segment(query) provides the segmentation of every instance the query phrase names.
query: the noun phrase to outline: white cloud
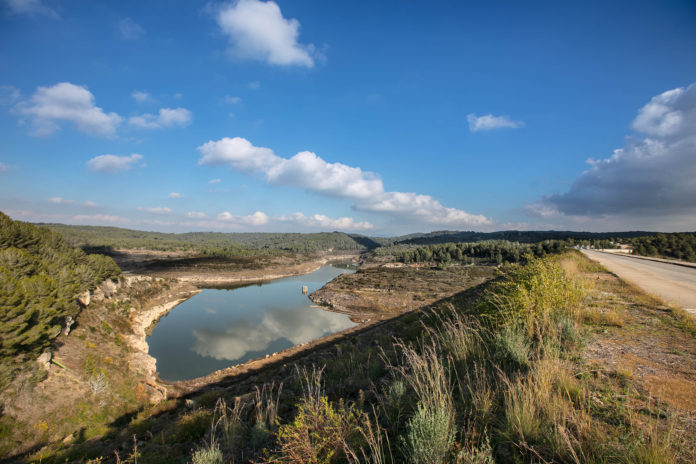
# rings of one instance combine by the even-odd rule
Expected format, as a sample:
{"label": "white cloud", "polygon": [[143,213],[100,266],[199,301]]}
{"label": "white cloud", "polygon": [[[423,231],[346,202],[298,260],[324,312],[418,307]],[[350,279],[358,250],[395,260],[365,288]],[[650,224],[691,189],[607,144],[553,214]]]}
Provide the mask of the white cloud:
{"label": "white cloud", "polygon": [[467,119],[469,126],[470,132],[485,131],[500,128],[519,128],[525,124],[521,121],[513,121],[507,116],[494,116],[490,114],[479,116],[472,114],[467,115]]}
{"label": "white cloud", "polygon": [[205,213],[201,212],[197,212],[193,211],[195,212],[187,212],[186,215],[187,218],[196,219],[202,219],[207,218],[207,215]]}
{"label": "white cloud", "polygon": [[407,217],[416,222],[455,227],[468,226],[483,226],[493,223],[490,219],[482,215],[474,215],[458,209],[444,206],[437,200],[430,196],[409,192],[386,192],[376,198],[368,198],[357,203],[356,209],[367,211],[387,213],[402,217]]}
{"label": "white cloud", "polygon": [[250,83],[249,81],[248,88],[251,90],[256,90],[260,89],[261,85],[262,84],[258,81],[251,81]]}
{"label": "white cloud", "polygon": [[0,105],[10,105],[16,103],[20,99],[21,95],[20,90],[13,86],[9,85],[0,85]]}
{"label": "white cloud", "polygon": [[129,40],[136,40],[142,37],[145,33],[144,28],[128,17],[121,20],[117,23],[117,28],[123,38]]}
{"label": "white cloud", "polygon": [[83,205],[90,208],[99,206],[97,203],[89,200],[88,200],[84,202]]}
{"label": "white cloud", "polygon": [[23,14],[33,16],[43,15],[57,20],[59,17],[58,13],[53,9],[44,5],[41,0],[6,0],[6,3],[11,14]]}
{"label": "white cloud", "polygon": [[652,98],[639,112],[632,125],[635,130],[643,133],[650,137],[661,139],[683,138],[696,135],[696,84],[692,84],[687,88],[677,88],[663,93]]}
{"label": "white cloud", "polygon": [[233,215],[228,212],[223,212],[217,215],[217,220],[232,223],[237,225],[256,226],[261,226],[266,224],[269,222],[269,218],[264,212],[257,211],[251,215],[245,216],[241,216]]}
{"label": "white cloud", "polygon": [[305,151],[298,153],[289,159],[281,159],[266,172],[269,182],[280,185],[288,185],[307,189],[330,195],[358,199],[366,199],[373,198],[384,191],[382,181],[375,174],[363,171],[357,167],[352,167],[339,163],[329,163],[311,152]]}
{"label": "white cloud", "polygon": [[0,173],[8,171],[10,168],[11,167],[1,162],[0,163]]}
{"label": "white cloud", "polygon": [[241,102],[241,97],[235,96],[226,96],[224,99],[225,103],[232,104],[237,104]]}
{"label": "white cloud", "polygon": [[357,222],[352,218],[348,217],[344,217],[333,219],[324,215],[318,214],[307,216],[300,212],[297,212],[292,214],[278,217],[278,221],[289,222],[305,227],[338,230],[368,230],[373,228],[372,224],[368,222]]}
{"label": "white cloud", "polygon": [[207,329],[197,329],[193,331],[196,341],[193,350],[200,355],[214,358],[219,360],[238,361],[250,353],[267,349],[271,343],[281,338],[288,339],[294,346],[320,337],[328,333],[334,333],[351,327],[355,324],[342,315],[327,311],[318,310],[313,313],[308,314],[304,308],[295,308],[288,310],[270,309],[263,314],[262,321],[241,319],[225,328]]}
{"label": "white cloud", "polygon": [[118,216],[112,215],[96,214],[98,215],[77,215],[73,216],[73,220],[80,223],[92,225],[107,224],[130,224],[131,222],[129,219]]}
{"label": "white cloud", "polygon": [[182,108],[177,108],[173,109],[167,108],[162,108],[157,115],[151,114],[145,114],[129,118],[128,123],[139,128],[150,129],[155,129],[172,127],[176,126],[183,127],[189,125],[192,119],[192,114],[188,109]]}
{"label": "white cloud", "polygon": [[247,173],[263,173],[269,183],[276,185],[288,185],[331,196],[351,199],[355,201],[354,207],[359,210],[388,213],[401,220],[453,226],[477,226],[491,224],[490,219],[480,215],[474,215],[458,209],[445,207],[432,197],[409,192],[389,192],[385,191],[382,181],[377,174],[363,171],[358,167],[353,167],[340,163],[329,163],[310,151],[301,152],[288,159],[276,156],[269,148],[255,147],[247,139],[236,137],[206,142],[198,148],[202,156],[198,163],[202,165],[228,165],[237,170]]}
{"label": "white cloud", "polygon": [[257,0],[240,0],[235,3],[227,4],[219,8],[216,12],[216,21],[230,42],[229,54],[237,58],[259,60],[275,65],[298,65],[310,68],[314,66],[315,47],[311,44],[303,45],[298,42],[300,23],[295,19],[285,19],[278,5],[272,1],[265,2]]}
{"label": "white cloud", "polygon": [[197,148],[203,156],[198,161],[198,165],[222,165],[227,164],[237,170],[248,173],[259,171],[266,171],[278,163],[281,159],[275,155],[271,149],[262,147],[255,147],[246,139],[240,137],[228,138],[226,137],[217,141],[210,141]]}
{"label": "white cloud", "polygon": [[215,184],[220,183],[221,181],[221,179],[217,178],[213,179],[210,179],[208,183],[212,185]]}
{"label": "white cloud", "polygon": [[73,200],[68,200],[61,197],[51,197],[53,198],[49,198],[49,202],[53,203],[54,204],[73,204],[76,202]]}
{"label": "white cloud", "polygon": [[556,217],[562,214],[554,207],[540,202],[526,205],[524,207],[525,212],[531,216],[535,217],[546,218],[551,218]]}
{"label": "white cloud", "polygon": [[141,91],[136,91],[138,90],[131,92],[131,97],[139,103],[143,103],[145,102],[152,101],[153,99],[151,95],[147,92]]}
{"label": "white cloud", "polygon": [[95,99],[93,94],[85,87],[63,82],[50,87],[39,87],[29,101],[21,102],[16,106],[19,113],[32,119],[35,135],[43,136],[51,134],[60,128],[60,123],[66,122],[73,123],[81,131],[92,134],[107,135],[113,135],[122,119],[117,113],[106,113],[99,107],[95,106]]}
{"label": "white cloud", "polygon": [[132,154],[129,156],[118,156],[110,154],[103,154],[95,157],[87,161],[86,165],[89,170],[105,173],[119,173],[131,169],[135,163],[143,158],[143,156],[139,154]]}
{"label": "white cloud", "polygon": [[166,207],[137,207],[136,209],[139,211],[148,212],[146,213],[157,215],[169,215],[173,212],[170,208]]}
{"label": "white cloud", "polygon": [[171,192],[168,196],[169,198],[176,199],[182,198],[182,195],[180,193],[176,192]]}
{"label": "white cloud", "polygon": [[590,218],[643,218],[645,224],[660,216],[677,224],[679,218],[691,217],[691,227],[696,227],[696,83],[684,88],[679,88],[665,92],[655,97],[639,111],[632,128],[645,134],[643,139],[629,138],[625,146],[617,150],[609,157],[597,160],[589,159],[590,168],[578,177],[567,192],[544,197],[539,203],[528,206],[528,211],[544,214]]}

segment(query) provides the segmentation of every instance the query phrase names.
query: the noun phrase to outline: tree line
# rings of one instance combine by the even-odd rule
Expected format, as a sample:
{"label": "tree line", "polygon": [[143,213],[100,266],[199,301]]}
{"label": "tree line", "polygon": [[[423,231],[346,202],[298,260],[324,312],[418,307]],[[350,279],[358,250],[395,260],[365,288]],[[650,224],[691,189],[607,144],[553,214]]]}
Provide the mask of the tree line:
{"label": "tree line", "polygon": [[455,243],[436,244],[395,252],[396,260],[406,263],[433,263],[442,265],[455,264],[492,263],[498,264],[524,262],[529,255],[538,257],[559,252],[572,245],[572,241],[556,240],[549,240],[532,244],[513,242],[502,240],[492,240],[488,241]]}
{"label": "tree line", "polygon": [[652,236],[634,238],[627,241],[633,248],[635,254],[647,256],[659,256],[694,262],[696,262],[696,233],[659,233]]}

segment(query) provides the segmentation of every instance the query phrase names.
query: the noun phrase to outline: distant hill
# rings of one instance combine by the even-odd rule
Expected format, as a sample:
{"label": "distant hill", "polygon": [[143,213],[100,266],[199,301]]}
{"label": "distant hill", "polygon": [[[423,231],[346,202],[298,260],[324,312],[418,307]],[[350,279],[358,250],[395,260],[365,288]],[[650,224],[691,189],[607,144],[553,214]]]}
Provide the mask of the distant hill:
{"label": "distant hill", "polygon": [[536,243],[548,240],[588,240],[625,239],[655,235],[654,232],[639,231],[594,233],[590,232],[560,231],[501,231],[493,232],[455,231],[436,231],[428,233],[417,233],[392,237],[375,237],[339,232],[299,233],[233,233],[211,232],[169,233],[143,231],[113,227],[64,225],[60,224],[38,224],[60,233],[70,245],[89,250],[96,250],[100,248],[141,248],[166,251],[177,250],[190,250],[215,255],[245,254],[252,250],[277,250],[293,252],[344,251],[363,251],[391,245],[422,245],[500,240],[523,243]]}
{"label": "distant hill", "polygon": [[528,243],[536,243],[548,240],[601,240],[617,238],[622,239],[654,235],[654,232],[637,231],[621,232],[603,232],[599,233],[567,231],[521,231],[514,230],[485,233],[470,231],[438,231],[420,234],[413,234],[396,238],[393,244],[405,244],[422,245],[448,243],[473,242],[492,240],[506,240],[511,242]]}
{"label": "distant hill", "polygon": [[379,240],[360,235],[339,232],[303,233],[232,233],[210,232],[172,233],[151,232],[111,227],[65,225],[61,224],[41,224],[61,234],[72,245],[88,249],[101,247],[124,248],[142,248],[167,251],[172,250],[188,250],[221,254],[216,252],[226,251],[230,254],[238,253],[243,254],[245,250],[280,250],[294,252],[312,252],[333,250],[338,251],[360,251],[376,248],[383,242]]}

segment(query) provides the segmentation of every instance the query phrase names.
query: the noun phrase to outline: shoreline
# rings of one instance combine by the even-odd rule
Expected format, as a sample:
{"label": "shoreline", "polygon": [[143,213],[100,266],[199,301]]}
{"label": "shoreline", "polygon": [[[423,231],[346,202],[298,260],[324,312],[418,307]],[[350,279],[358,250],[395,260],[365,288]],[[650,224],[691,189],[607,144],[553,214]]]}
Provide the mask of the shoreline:
{"label": "shoreline", "polygon": [[[170,277],[182,288],[170,290],[173,297],[162,303],[147,308],[131,318],[133,334],[126,337],[128,344],[134,352],[131,356],[131,364],[144,369],[142,373],[148,381],[164,388],[166,392],[163,399],[170,398],[172,393],[178,390],[177,385],[188,382],[205,385],[217,381],[222,373],[232,369],[237,371],[240,367],[252,364],[256,364],[260,361],[277,360],[284,352],[292,352],[291,355],[309,348],[314,343],[364,326],[366,322],[356,322],[357,326],[286,349],[263,358],[259,358],[225,368],[197,378],[187,380],[170,382],[159,378],[157,374],[156,359],[150,355],[147,340],[161,318],[165,316],[177,306],[202,291],[206,284],[260,283],[312,273],[332,261],[337,261],[355,257],[352,255],[339,255],[299,264],[288,272],[258,275],[248,275],[222,276],[218,274],[209,276],[186,276]],[[322,306],[321,310],[333,311],[330,307]],[[159,276],[150,276],[154,278],[163,278]],[[229,372],[221,375],[228,376]],[[191,286],[198,287],[191,290]]]}

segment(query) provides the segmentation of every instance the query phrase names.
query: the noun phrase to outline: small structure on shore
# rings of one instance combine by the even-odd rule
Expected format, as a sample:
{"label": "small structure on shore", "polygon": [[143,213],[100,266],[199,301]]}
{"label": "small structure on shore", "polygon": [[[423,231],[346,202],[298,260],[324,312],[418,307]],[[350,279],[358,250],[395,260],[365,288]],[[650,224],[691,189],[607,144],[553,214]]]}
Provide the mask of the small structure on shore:
{"label": "small structure on shore", "polygon": [[308,286],[302,286],[302,294],[305,295],[308,293]]}

